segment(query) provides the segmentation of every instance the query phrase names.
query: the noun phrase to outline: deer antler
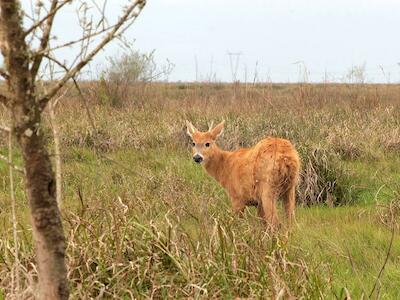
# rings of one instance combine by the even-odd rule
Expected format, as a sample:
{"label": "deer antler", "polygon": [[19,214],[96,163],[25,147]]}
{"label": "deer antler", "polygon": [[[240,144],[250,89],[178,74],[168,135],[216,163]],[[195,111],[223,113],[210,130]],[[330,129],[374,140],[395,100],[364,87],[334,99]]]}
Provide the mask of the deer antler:
{"label": "deer antler", "polygon": [[209,127],[208,131],[211,131],[213,129],[213,125],[214,123],[212,120],[210,124],[209,123]]}

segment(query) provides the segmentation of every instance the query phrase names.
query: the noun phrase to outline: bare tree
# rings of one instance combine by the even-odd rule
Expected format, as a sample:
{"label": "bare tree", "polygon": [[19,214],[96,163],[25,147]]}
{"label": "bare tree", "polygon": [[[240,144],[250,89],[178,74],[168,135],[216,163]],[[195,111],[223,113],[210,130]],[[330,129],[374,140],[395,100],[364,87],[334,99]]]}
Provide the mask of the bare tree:
{"label": "bare tree", "polygon": [[[107,5],[106,0],[101,7],[98,1],[66,0],[51,0],[46,4],[42,1],[31,2],[32,10],[30,15],[23,10],[19,0],[0,0],[0,46],[5,68],[0,68],[0,76],[6,80],[8,90],[0,94],[0,103],[4,104],[11,112],[12,122],[8,128],[15,136],[22,153],[24,161],[26,190],[29,202],[39,276],[38,299],[67,299],[69,295],[65,257],[66,242],[59,210],[56,199],[56,180],[41,129],[42,124],[41,120],[42,114],[47,105],[70,80],[74,80],[79,73],[110,41],[121,36],[141,12],[145,4],[145,0],[128,1],[119,18],[113,22],[108,21],[105,14]],[[53,45],[57,40],[52,38],[56,15],[68,4],[76,3],[82,31],[76,39]],[[58,49],[75,46],[79,49],[75,58],[69,65],[57,57]],[[100,17],[97,21],[90,17],[90,9],[95,9]],[[56,73],[46,67],[51,64],[58,66]],[[49,70],[52,74],[52,81],[47,78]]]}

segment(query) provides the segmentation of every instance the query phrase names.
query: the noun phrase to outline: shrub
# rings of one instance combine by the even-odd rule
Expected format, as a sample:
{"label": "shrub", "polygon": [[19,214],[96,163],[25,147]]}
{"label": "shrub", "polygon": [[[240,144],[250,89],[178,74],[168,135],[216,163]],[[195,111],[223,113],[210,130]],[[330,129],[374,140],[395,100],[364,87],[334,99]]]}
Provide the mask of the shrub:
{"label": "shrub", "polygon": [[127,52],[117,56],[108,58],[108,63],[104,68],[100,75],[99,81],[98,96],[100,103],[118,107],[126,100],[132,98],[132,92],[139,91],[144,87],[144,84],[154,81],[161,80],[166,77],[172,72],[173,64],[167,60],[167,64],[160,66],[162,67],[157,66],[155,59],[155,52],[154,50],[148,53],[141,53],[130,48]]}
{"label": "shrub", "polygon": [[353,185],[351,179],[350,174],[346,171],[336,155],[329,152],[321,148],[315,148],[310,150],[306,150],[306,154],[304,156],[302,170],[297,200],[303,205],[311,205],[323,203],[329,205],[334,205],[347,204],[353,202],[357,199],[357,191]]}

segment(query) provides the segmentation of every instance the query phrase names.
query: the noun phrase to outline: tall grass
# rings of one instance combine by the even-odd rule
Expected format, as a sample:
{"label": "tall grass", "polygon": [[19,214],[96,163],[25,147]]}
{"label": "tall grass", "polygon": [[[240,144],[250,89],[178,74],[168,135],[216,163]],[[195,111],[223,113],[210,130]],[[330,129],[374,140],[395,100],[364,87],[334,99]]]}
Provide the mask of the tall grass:
{"label": "tall grass", "polygon": [[[205,84],[171,84],[151,83],[127,88],[118,106],[102,101],[96,92],[98,82],[84,82],[81,89],[93,115],[93,124],[88,120],[82,100],[72,89],[57,111],[62,150],[65,199],[62,209],[68,240],[69,277],[74,299],[129,298],[266,298],[343,299],[349,293],[355,298],[367,298],[385,259],[393,222],[398,226],[398,206],[396,188],[392,183],[400,180],[397,140],[400,115],[399,87],[394,85],[355,85],[263,84],[249,85]],[[247,209],[243,219],[234,218],[230,212],[229,201],[221,188],[190,160],[189,145],[184,126],[185,119],[191,120],[204,130],[211,121],[226,120],[226,131],[219,144],[226,149],[249,146],[268,135],[289,138],[296,146],[302,158],[302,177],[298,192],[297,224],[289,236],[282,232],[273,236],[265,232],[255,210]],[[7,166],[0,161],[0,279],[0,299],[11,297],[11,269],[15,265]],[[15,179],[21,278],[21,298],[30,297],[35,291],[36,271],[22,178],[18,175]],[[384,299],[393,299],[400,296],[396,284],[400,278],[397,266],[400,246],[396,227],[396,237],[385,268],[373,296]],[[48,123],[43,129],[51,150],[52,140],[50,127]],[[13,157],[17,165],[22,162],[16,150]],[[0,153],[7,155],[6,144],[1,144]],[[0,111],[3,120],[7,120],[4,112]]]}

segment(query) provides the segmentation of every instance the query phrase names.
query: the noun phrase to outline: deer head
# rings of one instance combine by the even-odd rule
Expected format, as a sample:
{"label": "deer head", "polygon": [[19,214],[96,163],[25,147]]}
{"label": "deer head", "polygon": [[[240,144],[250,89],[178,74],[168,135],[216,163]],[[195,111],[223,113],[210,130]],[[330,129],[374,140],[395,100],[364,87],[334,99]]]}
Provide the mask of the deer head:
{"label": "deer head", "polygon": [[222,134],[224,127],[224,121],[223,121],[213,128],[211,128],[206,132],[201,132],[196,129],[193,124],[186,120],[187,130],[187,134],[191,137],[192,143],[193,149],[192,147],[193,160],[197,163],[201,163],[209,161],[213,156],[219,149],[215,143],[218,137]]}

